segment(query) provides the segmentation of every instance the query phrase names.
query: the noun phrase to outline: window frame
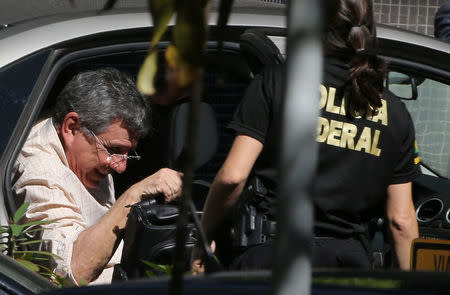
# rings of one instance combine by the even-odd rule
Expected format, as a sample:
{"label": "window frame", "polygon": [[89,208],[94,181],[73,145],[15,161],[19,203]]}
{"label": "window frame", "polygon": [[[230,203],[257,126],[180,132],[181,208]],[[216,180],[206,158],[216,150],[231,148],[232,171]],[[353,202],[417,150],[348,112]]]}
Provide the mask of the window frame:
{"label": "window frame", "polygon": [[[437,68],[424,63],[395,57],[392,57],[384,55],[379,56],[388,62],[388,70],[406,74],[414,76],[425,77],[432,80],[448,85],[450,88],[450,71],[445,70],[441,68]],[[428,168],[427,163],[421,163],[422,171],[426,174],[432,175],[440,178],[447,179],[448,178],[435,171],[433,173],[433,167]],[[441,53],[442,56],[448,55],[448,53],[442,52]],[[420,149],[419,154],[420,156]]]}
{"label": "window frame", "polygon": [[[11,216],[16,209],[15,199],[12,192],[11,172],[15,161],[23,146],[34,123],[39,117],[46,101],[49,99],[49,95],[62,71],[73,64],[85,60],[94,59],[101,56],[135,52],[142,54],[148,51],[148,40],[138,41],[119,43],[114,43],[101,46],[95,46],[88,48],[85,43],[83,48],[78,48],[75,45],[72,50],[65,44],[59,48],[53,48],[45,69],[39,79],[26,107],[21,116],[14,132],[5,151],[3,163],[4,167],[0,176],[2,178],[4,199],[8,216]],[[224,42],[224,51],[231,52],[239,52],[238,38],[235,42]],[[208,41],[208,51],[217,51],[217,41]],[[168,46],[168,41],[162,41],[159,46],[163,48]],[[76,41],[80,43],[81,39]]]}

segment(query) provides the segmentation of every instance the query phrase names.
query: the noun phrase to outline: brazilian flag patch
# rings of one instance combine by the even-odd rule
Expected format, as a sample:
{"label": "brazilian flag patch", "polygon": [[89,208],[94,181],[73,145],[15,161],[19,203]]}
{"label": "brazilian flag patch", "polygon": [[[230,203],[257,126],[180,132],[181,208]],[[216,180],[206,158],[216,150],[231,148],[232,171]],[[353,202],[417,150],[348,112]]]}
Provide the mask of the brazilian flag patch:
{"label": "brazilian flag patch", "polygon": [[414,164],[416,164],[417,165],[420,161],[420,157],[418,155],[418,151],[419,153],[418,148],[417,141],[415,141],[414,144],[414,152],[416,155],[416,157],[414,159]]}

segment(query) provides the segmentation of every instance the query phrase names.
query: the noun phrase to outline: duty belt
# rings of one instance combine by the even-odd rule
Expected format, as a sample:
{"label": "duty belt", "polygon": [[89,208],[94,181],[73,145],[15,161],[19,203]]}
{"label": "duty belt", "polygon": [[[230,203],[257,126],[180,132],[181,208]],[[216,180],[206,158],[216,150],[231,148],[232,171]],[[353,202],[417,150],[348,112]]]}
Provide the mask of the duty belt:
{"label": "duty belt", "polygon": [[234,225],[233,232],[233,244],[234,248],[246,247],[258,245],[266,243],[269,240],[274,238],[276,233],[276,221],[268,219],[266,215],[258,212],[254,206],[248,206],[247,214],[242,215],[239,219]]}

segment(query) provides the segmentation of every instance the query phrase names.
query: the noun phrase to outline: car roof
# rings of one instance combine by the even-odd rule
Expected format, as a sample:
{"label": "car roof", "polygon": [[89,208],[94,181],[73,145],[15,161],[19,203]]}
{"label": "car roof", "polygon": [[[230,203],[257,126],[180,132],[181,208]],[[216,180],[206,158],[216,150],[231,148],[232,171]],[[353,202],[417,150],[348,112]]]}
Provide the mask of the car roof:
{"label": "car roof", "polygon": [[384,39],[395,40],[406,43],[412,43],[419,46],[426,47],[432,47],[437,50],[445,52],[450,53],[450,48],[449,44],[445,42],[430,36],[417,33],[417,32],[406,30],[399,28],[382,24],[377,24],[377,36]]}
{"label": "car roof", "polygon": [[[118,31],[129,29],[146,28],[152,25],[151,17],[145,7],[139,8],[120,8],[101,13],[94,11],[75,12],[53,15],[20,21],[9,25],[0,30],[0,47],[2,51],[0,58],[0,68],[12,62],[39,50],[66,41],[103,32]],[[450,44],[431,37],[385,25],[378,24],[378,36],[381,41],[381,54],[390,56],[409,59],[421,63],[429,64],[441,68],[449,69],[450,63],[436,58],[450,53]],[[233,12],[228,22],[229,25],[254,26],[265,26],[282,28],[286,27],[285,7],[280,4],[273,7],[233,7]],[[210,24],[215,24],[218,14],[214,8],[210,15]]]}
{"label": "car roof", "polygon": [[[116,9],[100,14],[96,11],[92,11],[58,14],[22,21],[5,26],[0,32],[0,48],[2,48],[2,53],[0,56],[0,68],[25,56],[44,48],[72,39],[104,32],[148,27],[152,25],[151,17],[145,8],[122,9]],[[234,10],[228,22],[229,25],[257,26],[271,25],[269,27],[276,27],[285,28],[285,24],[284,9],[262,8],[244,8],[239,9],[238,11]],[[210,13],[210,23],[215,25],[218,14],[214,11]]]}
{"label": "car roof", "polygon": [[377,33],[379,44],[379,54],[383,56],[387,56],[391,58],[397,58],[421,64],[435,67],[446,71],[450,71],[450,44],[441,40],[414,32],[390,26],[380,24],[377,27]]}

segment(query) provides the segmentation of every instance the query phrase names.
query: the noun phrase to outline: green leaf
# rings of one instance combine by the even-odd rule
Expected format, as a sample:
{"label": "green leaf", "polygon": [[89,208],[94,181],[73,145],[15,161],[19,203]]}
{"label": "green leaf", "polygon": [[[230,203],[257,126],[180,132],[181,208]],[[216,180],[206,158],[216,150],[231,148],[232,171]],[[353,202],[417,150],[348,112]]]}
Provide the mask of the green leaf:
{"label": "green leaf", "polygon": [[160,270],[169,275],[171,274],[172,270],[172,266],[168,265],[163,265],[157,264],[144,260],[142,260],[143,263],[155,269],[156,269]]}
{"label": "green leaf", "polygon": [[36,261],[49,261],[49,259],[47,258],[39,257],[35,257],[31,260]]}
{"label": "green leaf", "polygon": [[33,260],[33,255],[31,254],[21,253],[17,253],[17,251],[14,251],[13,258],[16,259],[20,259],[29,261],[33,261],[34,259]]}
{"label": "green leaf", "polygon": [[216,255],[214,254],[213,253],[212,257],[214,260],[218,265],[222,265],[220,261]]}
{"label": "green leaf", "polygon": [[66,278],[62,277],[55,273],[49,268],[45,266],[41,265],[39,265],[40,269],[41,269],[39,273],[40,274],[46,277],[53,283],[59,287],[67,286],[71,286],[74,284],[71,282]]}
{"label": "green leaf", "polygon": [[198,67],[202,65],[203,51],[205,49],[206,39],[205,7],[203,1],[177,1],[177,20],[173,32],[173,38],[175,45],[178,49],[183,63],[191,66]]}
{"label": "green leaf", "polygon": [[169,87],[183,89],[189,86],[197,78],[200,67],[203,65],[203,54],[206,43],[206,33],[207,27],[205,22],[206,14],[205,5],[208,1],[186,1],[176,0],[176,10],[177,16],[176,23],[173,29],[173,48],[169,47],[166,51],[166,62],[169,67],[175,74],[176,79],[171,83],[175,84]]}
{"label": "green leaf", "polygon": [[11,224],[10,226],[12,233],[13,236],[17,237],[21,235],[22,234],[23,226],[21,225],[15,224]]}
{"label": "green leaf", "polygon": [[172,85],[172,87],[184,88],[191,84],[194,79],[196,78],[197,68],[183,61],[178,48],[173,45],[171,45],[166,48],[165,57],[167,66],[176,73],[175,76],[176,76],[175,85]]}
{"label": "green leaf", "polygon": [[17,253],[17,251],[15,251],[15,255],[17,256],[21,256],[20,257],[25,260],[30,260],[30,262],[33,258],[33,254],[23,253]]}
{"label": "green leaf", "polygon": [[43,270],[42,273],[54,274],[52,270],[49,268],[45,266],[39,265],[42,270]]}
{"label": "green leaf", "polygon": [[17,210],[14,215],[13,218],[13,222],[15,223],[19,222],[19,221],[24,215],[30,204],[29,202],[24,202]]}
{"label": "green leaf", "polygon": [[34,240],[30,241],[27,241],[19,243],[21,245],[37,244],[38,243],[44,242],[46,240]]}
{"label": "green leaf", "polygon": [[57,285],[57,286],[61,288],[64,287],[73,287],[74,285],[74,283],[70,280],[68,278],[62,277],[56,274],[54,274],[51,279],[53,280],[51,281]]}
{"label": "green leaf", "polygon": [[20,254],[36,254],[41,255],[50,256],[54,258],[62,260],[62,258],[50,252],[46,251],[33,251],[25,250],[23,251],[15,251],[15,253]]}
{"label": "green leaf", "polygon": [[[46,224],[52,223],[55,221],[42,220],[39,220],[31,222],[27,223],[21,225],[24,227],[26,227],[30,228],[32,226]],[[28,230],[27,228],[26,232]]]}
{"label": "green leaf", "polygon": [[39,272],[39,268],[40,269],[38,265],[32,262],[25,260],[20,259],[16,259],[17,263],[18,262],[27,268],[35,272]]}
{"label": "green leaf", "polygon": [[51,229],[47,227],[34,227],[31,229],[28,228],[24,230],[24,233],[31,234],[29,233],[41,231],[48,229]]}
{"label": "green leaf", "polygon": [[149,54],[142,65],[138,74],[137,81],[137,87],[142,94],[147,95],[153,95],[156,91],[154,84],[155,77],[157,72],[157,64],[158,52],[155,47]]}
{"label": "green leaf", "polygon": [[87,286],[86,282],[83,280],[85,279],[79,278],[79,284],[80,288],[82,286]]}
{"label": "green leaf", "polygon": [[149,0],[148,6],[151,14],[154,25],[154,30],[152,39],[151,44],[151,49],[158,44],[158,43],[167,29],[169,22],[173,15],[175,11],[175,0]]}
{"label": "green leaf", "polygon": [[175,11],[175,0],[148,0],[148,7],[151,14],[154,25],[154,30],[149,50],[149,53],[139,71],[137,79],[137,86],[140,92],[145,95],[153,95],[156,91],[154,83],[158,68],[157,60],[158,54],[157,45],[165,32],[166,32],[169,22]]}
{"label": "green leaf", "polygon": [[145,273],[147,277],[151,278],[155,277],[155,275],[152,271],[148,270],[146,270]]}

